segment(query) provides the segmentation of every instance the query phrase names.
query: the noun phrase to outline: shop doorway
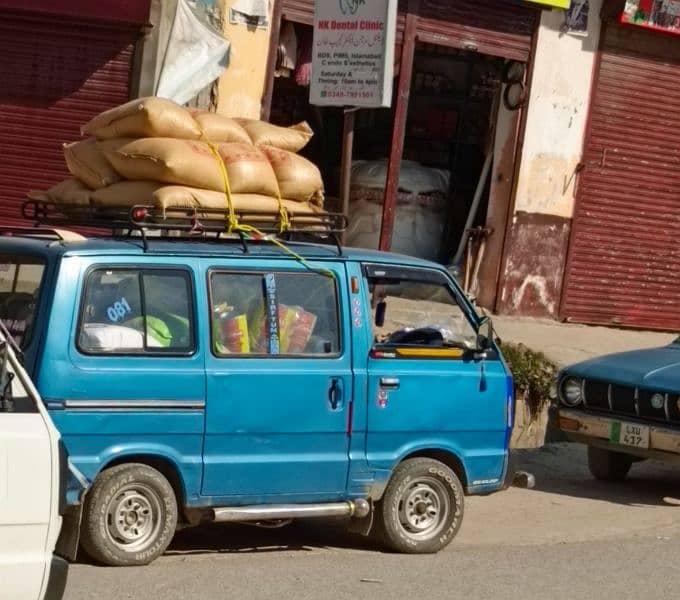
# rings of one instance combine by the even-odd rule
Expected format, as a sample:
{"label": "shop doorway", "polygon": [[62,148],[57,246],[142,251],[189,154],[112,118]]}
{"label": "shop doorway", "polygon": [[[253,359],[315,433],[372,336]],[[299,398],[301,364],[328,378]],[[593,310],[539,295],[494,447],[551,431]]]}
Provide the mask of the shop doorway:
{"label": "shop doorway", "polygon": [[[504,63],[502,59],[473,52],[427,44],[416,44],[405,139],[396,205],[397,217],[392,242],[392,250],[448,264],[452,261],[465,231],[465,223],[478,187],[486,156],[493,150],[493,136],[501,92]],[[328,210],[339,210],[340,167],[343,139],[343,108],[314,107],[308,103],[310,57],[305,50],[312,38],[312,28],[306,25],[283,22],[281,35],[295,36],[295,45],[288,43],[288,52],[295,48],[295,57],[279,57],[273,91],[270,121],[285,126],[306,119],[316,133],[301,153],[320,167],[326,187]],[[388,160],[392,138],[395,98],[391,108],[358,110],[356,114],[350,194],[350,222],[347,244],[370,248],[378,248]],[[481,198],[472,226],[484,227],[489,197],[489,172],[481,188]]]}
{"label": "shop doorway", "polygon": [[[395,227],[392,239],[392,250],[448,264],[452,261],[464,232],[466,219],[472,205],[487,154],[493,150],[493,135],[499,104],[504,63],[502,59],[430,44],[417,44],[415,53],[396,205]],[[352,178],[349,243],[377,248],[385,181],[394,117],[392,109],[359,111],[356,122],[354,164]],[[485,183],[481,183],[481,199],[472,225],[484,226],[489,196],[488,170]]]}
{"label": "shop doorway", "polygon": [[[313,115],[316,135],[304,153],[321,167],[325,183],[328,209],[341,211],[344,203],[340,201],[340,166],[344,147],[343,124],[354,133],[351,178],[345,173],[343,191],[351,190],[349,214],[352,221],[346,243],[360,246],[388,248],[433,259],[450,266],[466,233],[465,220],[485,163],[486,141],[496,130],[494,154],[486,184],[481,190],[479,208],[469,226],[486,230],[486,238],[477,237],[471,254],[472,270],[470,289],[481,305],[492,309],[496,304],[501,268],[507,258],[505,250],[521,134],[525,124],[525,111],[520,110],[528,97],[532,52],[540,18],[538,5],[497,0],[413,0],[399,0],[395,46],[394,95],[390,109],[359,109],[352,118],[340,108],[316,109],[308,106],[308,87],[299,86],[291,77],[270,77],[263,98],[263,116],[285,126],[297,119],[279,108],[297,101],[298,115]],[[312,37],[315,8],[312,0],[281,0],[276,34],[277,46],[270,49],[269,74],[278,69],[292,47],[283,30]],[[399,218],[397,203],[410,200],[411,213],[420,205],[430,213],[423,220],[434,227],[435,236],[409,218]],[[467,247],[464,243],[458,271],[464,281]],[[404,189],[404,179],[419,182],[415,195]],[[430,174],[422,180],[424,168],[445,172]],[[396,230],[406,224],[412,228],[403,234]],[[386,219],[381,218],[384,201]],[[416,243],[399,243],[417,238]]]}

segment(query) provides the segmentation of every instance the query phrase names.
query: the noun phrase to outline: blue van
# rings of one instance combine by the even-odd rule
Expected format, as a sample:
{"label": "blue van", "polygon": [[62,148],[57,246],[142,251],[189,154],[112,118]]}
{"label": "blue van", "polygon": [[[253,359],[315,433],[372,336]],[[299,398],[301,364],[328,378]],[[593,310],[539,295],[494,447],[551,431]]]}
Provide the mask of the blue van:
{"label": "blue van", "polygon": [[355,529],[374,536],[393,550],[411,553],[434,553],[449,544],[461,526],[465,494],[484,494],[500,490],[511,475],[508,447],[513,419],[513,379],[494,340],[490,320],[478,316],[459,286],[443,266],[408,257],[310,242],[275,243],[270,240],[117,237],[93,238],[62,230],[3,228],[0,238],[0,317],[22,348],[24,361],[88,490],[85,495],[71,493],[60,548],[72,558],[78,543],[97,561],[111,565],[139,565],[151,562],[166,550],[177,528],[209,521],[281,524],[297,517],[347,516]]}

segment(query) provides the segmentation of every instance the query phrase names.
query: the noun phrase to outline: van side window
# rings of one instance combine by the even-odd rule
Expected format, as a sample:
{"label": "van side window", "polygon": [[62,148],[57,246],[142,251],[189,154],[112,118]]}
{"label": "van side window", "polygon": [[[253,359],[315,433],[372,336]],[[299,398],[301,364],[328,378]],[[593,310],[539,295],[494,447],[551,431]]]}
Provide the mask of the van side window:
{"label": "van side window", "polygon": [[213,272],[210,277],[210,291],[213,352],[218,356],[241,355],[298,355],[311,356],[337,354],[340,350],[336,281],[326,275],[312,272],[302,273],[235,273]]}
{"label": "van side window", "polygon": [[443,285],[409,280],[389,282],[373,282],[369,279],[374,318],[373,329],[375,342],[380,345],[425,347],[432,348],[458,348],[464,350],[474,349],[476,345],[476,331],[459,306],[449,289]]}
{"label": "van side window", "polygon": [[186,354],[194,349],[194,327],[191,308],[191,286],[188,274],[180,271],[163,270],[97,269],[89,274],[82,303],[78,345],[79,349],[89,354],[168,353]]}
{"label": "van side window", "polygon": [[0,318],[14,340],[20,347],[24,348],[29,344],[37,309],[42,278],[45,268],[44,262],[33,257],[11,255],[13,256],[0,256]]}

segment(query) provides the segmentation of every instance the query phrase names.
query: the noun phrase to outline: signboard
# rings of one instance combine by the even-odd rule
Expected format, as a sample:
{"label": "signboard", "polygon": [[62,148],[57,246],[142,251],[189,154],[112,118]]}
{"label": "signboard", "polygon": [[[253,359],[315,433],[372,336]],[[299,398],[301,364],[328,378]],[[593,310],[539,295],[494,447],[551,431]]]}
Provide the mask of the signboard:
{"label": "signboard", "polygon": [[397,9],[397,0],[316,0],[312,57],[312,72],[310,84],[310,104],[333,106],[390,107],[392,99],[393,70]]}
{"label": "signboard", "polygon": [[680,35],[680,0],[626,0],[624,11],[621,14],[619,19],[621,23],[625,24],[638,26],[673,34]]}
{"label": "signboard", "polygon": [[551,7],[563,9],[568,9],[570,6],[571,0],[529,0],[527,1]]}

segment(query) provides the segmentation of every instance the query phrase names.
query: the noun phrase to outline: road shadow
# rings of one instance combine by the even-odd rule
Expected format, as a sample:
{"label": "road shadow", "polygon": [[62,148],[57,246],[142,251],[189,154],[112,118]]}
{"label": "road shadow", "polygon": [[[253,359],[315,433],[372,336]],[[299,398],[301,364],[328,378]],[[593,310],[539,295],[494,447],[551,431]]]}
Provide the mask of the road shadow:
{"label": "road shadow", "polygon": [[547,445],[537,450],[523,451],[519,454],[517,469],[527,471],[535,475],[536,483],[534,490],[548,493],[587,499],[597,500],[630,506],[661,506],[674,507],[680,505],[680,470],[675,466],[650,460],[634,463],[628,476],[623,482],[605,482],[594,479],[587,468],[586,445],[561,442]]}
{"label": "road shadow", "polygon": [[[163,556],[183,556],[215,554],[256,554],[294,552],[306,553],[324,549],[347,549],[370,552],[389,553],[387,549],[365,536],[347,531],[347,520],[330,518],[298,520],[280,528],[262,528],[252,525],[216,523],[208,523],[194,527],[190,527],[177,531],[170,545]],[[81,547],[74,563],[97,567],[102,565],[90,557]]]}
{"label": "road shadow", "polygon": [[316,519],[315,520],[297,521],[283,527],[272,529],[246,525],[211,523],[178,531],[165,555],[170,556],[204,554],[242,553],[309,552],[320,549],[353,549],[380,552],[385,550],[368,538],[347,531],[343,521]]}

